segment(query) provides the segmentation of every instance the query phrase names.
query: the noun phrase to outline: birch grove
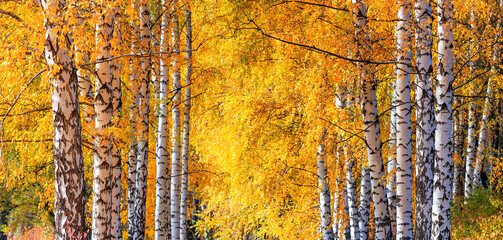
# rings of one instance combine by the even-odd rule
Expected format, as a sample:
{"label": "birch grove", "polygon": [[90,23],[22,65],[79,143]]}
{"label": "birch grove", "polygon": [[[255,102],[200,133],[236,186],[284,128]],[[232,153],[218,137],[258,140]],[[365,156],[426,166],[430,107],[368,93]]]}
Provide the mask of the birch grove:
{"label": "birch grove", "polygon": [[500,42],[503,1],[400,0],[304,1],[170,1],[166,0],[92,1],[43,0],[39,1],[0,1],[0,77],[0,239],[156,239],[160,240],[211,239],[419,239],[499,239],[503,220],[499,218],[503,183],[503,99]]}

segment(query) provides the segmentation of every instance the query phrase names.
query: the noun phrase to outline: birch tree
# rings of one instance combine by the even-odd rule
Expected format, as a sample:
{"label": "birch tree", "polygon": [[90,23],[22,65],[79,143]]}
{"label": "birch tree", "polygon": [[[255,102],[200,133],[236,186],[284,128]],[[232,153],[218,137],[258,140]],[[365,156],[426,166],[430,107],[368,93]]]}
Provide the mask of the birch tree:
{"label": "birch tree", "polygon": [[397,164],[396,168],[397,200],[397,231],[396,235],[397,239],[412,239],[412,198],[411,183],[412,179],[411,166],[411,117],[410,74],[411,52],[411,23],[411,3],[407,0],[398,0],[399,8],[398,13],[397,34],[397,74],[395,95],[397,104],[396,109],[396,125],[397,131],[396,135],[397,147]]}
{"label": "birch tree", "polygon": [[[371,65],[366,63],[358,63],[358,71],[360,75],[360,92],[361,106],[363,118],[363,126],[365,130],[365,138],[370,168],[371,178],[371,183],[373,191],[372,195],[375,208],[374,209],[376,232],[376,239],[387,239],[391,238],[391,234],[390,221],[388,213],[388,207],[385,189],[385,182],[383,181],[384,171],[378,115],[376,91],[377,82]],[[362,0],[353,0],[353,12],[354,22],[356,29],[357,46],[356,57],[363,59],[368,59],[370,55],[370,42],[367,23],[367,11],[365,4]]]}
{"label": "birch tree", "polygon": [[[149,121],[150,107],[149,103],[150,85],[150,69],[151,61],[150,57],[143,57],[141,60],[140,87],[139,92],[139,110],[140,122],[139,127],[138,156],[136,170],[136,183],[135,206],[135,220],[137,229],[134,233],[134,240],[142,240],[145,236],[146,203],[148,159],[148,143]],[[147,55],[150,51],[150,19],[149,2],[145,0],[140,0],[140,27],[141,33],[140,37],[142,54]]]}
{"label": "birch tree", "polygon": [[429,0],[416,1],[415,7],[416,35],[416,93],[415,97],[416,105],[416,169],[416,209],[421,209],[416,211],[415,228],[415,232],[414,236],[416,240],[426,240],[430,239],[431,233],[431,216],[433,189],[433,171],[432,171],[434,160],[434,127],[433,94],[431,77],[433,69],[432,66],[432,24],[433,20],[431,6]]}
{"label": "birch tree", "polygon": [[172,44],[173,58],[172,62],[173,72],[173,90],[174,92],[172,114],[172,138],[171,167],[171,195],[170,199],[171,219],[171,232],[173,240],[180,240],[180,171],[180,152],[181,144],[180,113],[181,87],[180,80],[179,51],[179,35],[177,10],[178,8],[178,1],[174,0],[172,3]]}
{"label": "birch tree", "polygon": [[[170,180],[168,143],[169,139],[168,122],[169,104],[168,106],[169,82],[169,69],[167,65],[167,61],[165,56],[160,56],[160,82],[159,99],[160,97],[158,124],[158,140],[156,150],[156,163],[157,167],[156,180],[156,199],[155,222],[155,239],[170,239],[170,221],[169,217],[170,211],[169,207],[170,199]],[[163,52],[167,51],[169,28],[168,0],[162,0],[162,9],[164,13],[161,17],[160,51]]]}
{"label": "birch tree", "polygon": [[396,174],[396,114],[396,98],[394,93],[396,84],[394,81],[392,89],[393,88],[392,104],[390,112],[390,123],[389,148],[389,155],[387,165],[387,171],[389,178],[386,187],[387,193],[387,197],[389,204],[390,223],[392,231],[393,237],[397,236],[396,235]]}
{"label": "birch tree", "polygon": [[[181,197],[180,222],[181,226],[180,231],[180,239],[185,240],[187,237],[187,209],[189,176],[188,173],[189,148],[190,120],[191,99],[192,69],[192,33],[190,1],[187,0],[185,4],[186,28],[186,35],[187,67],[186,78],[185,93],[184,110],[183,133],[182,156],[182,165],[181,188]],[[328,207],[330,210],[330,203]]]}
{"label": "birch tree", "polygon": [[318,177],[318,186],[320,190],[319,202],[320,210],[322,238],[324,240],[334,240],[334,233],[332,228],[330,228],[331,219],[330,202],[330,193],[325,160],[326,153],[325,150],[326,128],[324,128],[321,135],[320,139],[320,143],[318,149],[318,159],[317,163]]}
{"label": "birch tree", "polygon": [[[121,178],[122,166],[121,168],[122,158],[120,148],[116,144],[113,145],[112,168],[112,196],[111,237],[112,239],[117,240],[122,239],[122,226],[120,213],[121,191]],[[113,113],[112,117],[115,119],[114,125],[119,127],[121,117],[122,105],[122,97],[121,78],[122,62],[119,60],[113,60],[112,65],[113,74],[112,85],[113,96],[112,97]],[[114,18],[114,38],[119,40],[117,44],[116,48],[120,48],[122,39],[121,32],[121,15],[120,8],[116,7]],[[114,142],[117,143],[121,140],[114,135]]]}
{"label": "birch tree", "polygon": [[[138,139],[139,101],[140,97],[139,93],[140,89],[139,82],[139,75],[137,70],[140,66],[139,58],[133,58],[130,59],[130,69],[132,69],[130,76],[131,89],[133,97],[130,108],[130,118],[131,138],[129,148],[128,171],[128,240],[132,240],[137,229],[135,218],[136,181],[138,156]],[[131,47],[131,54],[138,54],[140,48],[137,41],[140,39],[140,33],[137,20],[133,20],[132,27],[132,37],[133,39]],[[138,7],[137,0],[132,0],[131,4]],[[137,12],[137,9],[132,9],[136,12]]]}
{"label": "birch tree", "polygon": [[435,240],[440,239],[450,239],[450,214],[451,184],[452,132],[452,81],[453,59],[453,34],[452,30],[453,18],[453,8],[450,0],[438,0],[438,6],[437,10],[438,18],[438,53],[437,80],[435,96],[436,101],[435,116],[436,123],[435,134],[435,158],[433,192],[432,223],[432,233],[431,238]]}
{"label": "birch tree", "polygon": [[369,237],[369,227],[370,205],[371,188],[370,177],[370,171],[368,167],[362,167],[362,174],[360,188],[360,193],[359,216],[359,220],[360,240],[367,240]]}
{"label": "birch tree", "polygon": [[63,38],[57,30],[66,24],[61,11],[66,5],[66,1],[54,0],[42,0],[41,4],[44,11],[44,24],[46,31],[44,47],[44,56],[51,73],[50,81],[51,89],[53,129],[54,168],[55,190],[54,195],[55,239],[60,240],[86,237],[87,231],[85,213],[84,180],[80,112],[79,107],[77,70],[69,53],[71,49],[70,43]]}
{"label": "birch tree", "polygon": [[95,144],[93,171],[93,184],[92,239],[110,239],[112,204],[112,155],[113,151],[112,144],[112,137],[108,130],[112,125],[112,115],[113,105],[112,101],[113,93],[112,84],[113,76],[111,62],[107,61],[111,56],[111,45],[110,41],[113,37],[113,23],[114,15],[107,11],[105,6],[100,6],[101,10],[99,18],[99,22],[96,26],[97,46],[98,54],[97,59],[96,70],[94,107],[96,112],[95,121],[96,134],[94,138]]}
{"label": "birch tree", "polygon": [[[475,101],[471,101],[469,107],[469,114],[468,118],[469,123],[468,128],[466,161],[465,180],[465,198],[468,198],[471,193],[473,189],[473,182],[474,166],[476,155],[477,134],[476,117],[477,105]],[[475,27],[476,16],[474,10],[471,11],[470,28],[472,36],[476,35],[475,34]],[[477,65],[476,59],[470,59],[469,64],[470,72],[470,76],[474,78]],[[474,96],[478,87],[476,81],[472,81],[470,94]],[[470,56],[474,50],[474,42],[473,37],[470,40]]]}

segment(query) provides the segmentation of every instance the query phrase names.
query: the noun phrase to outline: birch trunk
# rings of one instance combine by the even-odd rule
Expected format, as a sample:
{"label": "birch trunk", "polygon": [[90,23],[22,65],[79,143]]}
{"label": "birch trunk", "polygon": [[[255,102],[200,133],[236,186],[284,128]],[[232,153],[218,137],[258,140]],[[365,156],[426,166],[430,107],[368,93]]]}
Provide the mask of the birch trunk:
{"label": "birch trunk", "polygon": [[[115,240],[122,239],[122,227],[120,213],[121,191],[121,173],[122,169],[121,167],[122,155],[119,146],[115,145],[113,146],[112,167],[112,211],[111,222],[112,226],[111,231],[111,238]],[[120,60],[114,60],[112,64],[113,72],[112,88],[113,92],[112,102],[113,106],[113,119],[116,119],[114,123],[117,128],[120,122],[122,107],[121,73],[122,68],[122,64]],[[115,9],[114,24],[114,30],[115,38],[119,40],[117,44],[117,48],[120,48],[122,38],[120,29],[121,25],[120,19],[121,17],[119,8]],[[114,136],[114,143],[120,141],[120,139]]]}
{"label": "birch trunk", "polygon": [[360,239],[359,223],[358,208],[356,190],[356,185],[354,173],[355,162],[352,151],[345,146],[346,151],[347,155],[346,162],[347,166],[346,173],[347,197],[348,201],[349,227],[350,231],[350,239]]}
{"label": "birch trunk", "polygon": [[[139,130],[138,153],[136,179],[135,212],[135,219],[137,228],[134,234],[134,240],[140,240],[144,239],[145,235],[146,201],[148,165],[148,143],[149,121],[150,105],[149,107],[150,81],[151,74],[150,69],[151,61],[150,57],[143,57],[141,60],[140,87],[139,96],[139,113],[140,119]],[[144,0],[141,0],[140,5],[140,25],[141,35],[140,37],[143,54],[148,54],[150,51],[150,15],[148,1]]]}
{"label": "birch trunk", "polygon": [[333,198],[334,202],[333,209],[333,220],[332,227],[334,235],[334,239],[338,240],[339,238],[339,221],[340,215],[338,206],[340,202],[339,199],[339,187],[338,189],[339,180],[337,179],[336,178],[334,196]]}
{"label": "birch trunk", "polygon": [[432,239],[450,239],[450,215],[451,185],[452,131],[452,80],[453,58],[453,34],[452,30],[453,14],[452,4],[450,0],[438,0],[438,6],[437,10],[438,16],[438,50],[437,81],[435,97],[437,102],[435,114],[436,123],[435,136],[435,151],[436,157],[434,169],[432,220]]}
{"label": "birch trunk", "polygon": [[[473,181],[474,167],[477,149],[476,148],[477,140],[476,131],[477,133],[476,120],[476,114],[477,106],[476,101],[471,101],[469,111],[469,125],[468,129],[467,150],[465,184],[465,198],[469,197],[469,196],[473,190]],[[476,71],[477,65],[477,61],[472,59],[469,63],[470,69],[471,77],[475,77],[474,71]],[[474,12],[472,9],[471,14],[470,26],[472,34],[475,34],[475,21],[476,17]],[[475,95],[477,91],[477,83],[473,79],[471,88],[470,95]],[[474,49],[474,42],[472,38],[470,41],[470,56]]]}
{"label": "birch trunk", "polygon": [[433,167],[435,154],[434,149],[434,121],[433,98],[433,93],[431,77],[433,69],[432,66],[432,25],[433,19],[430,1],[426,0],[422,0],[415,3],[416,33],[416,94],[415,98],[416,104],[416,169],[416,208],[415,231],[414,238],[417,240],[429,240],[431,236],[431,213],[433,197]]}
{"label": "birch trunk", "polygon": [[319,203],[320,205],[321,222],[322,240],[334,240],[334,234],[333,230],[330,226],[331,221],[332,221],[331,217],[330,204],[330,193],[328,180],[327,173],[327,168],[325,163],[325,159],[326,153],[324,147],[325,147],[326,129],[324,127],[320,140],[320,144],[318,150],[318,160],[317,164],[318,176],[318,186],[320,189]]}
{"label": "birch trunk", "polygon": [[397,164],[396,168],[397,200],[397,228],[396,239],[412,239],[412,198],[411,183],[412,179],[411,146],[411,106],[410,86],[411,42],[411,3],[407,0],[398,0],[399,7],[398,14],[398,19],[400,20],[397,24],[397,74],[395,94],[396,102],[396,125],[397,131],[396,135],[397,147]]}
{"label": "birch trunk", "polygon": [[[372,195],[375,208],[374,209],[376,232],[376,239],[388,239],[392,238],[390,219],[388,213],[388,205],[386,195],[384,178],[384,170],[381,145],[382,147],[379,125],[376,91],[377,84],[372,67],[368,64],[362,63],[358,63],[358,69],[361,76],[360,95],[364,129],[365,129],[365,138],[371,174],[371,183],[373,191]],[[356,36],[358,44],[357,55],[357,59],[369,59],[371,43],[368,34],[367,17],[365,3],[361,0],[353,0],[353,12],[356,29]]]}
{"label": "birch trunk", "polygon": [[[488,119],[490,112],[490,105],[491,107],[490,99],[492,92],[492,77],[489,77],[487,85],[486,96],[484,106],[482,119],[480,128],[476,158],[474,173],[473,182],[473,186],[480,186],[480,174],[482,162],[484,158],[484,154],[486,145],[487,133],[487,125]],[[492,73],[495,73],[494,69]]]}
{"label": "birch trunk", "polygon": [[[189,178],[188,171],[189,149],[190,120],[191,98],[192,57],[192,32],[191,17],[190,2],[187,0],[185,7],[186,25],[186,35],[187,65],[186,82],[185,91],[184,114],[183,130],[182,159],[181,193],[180,225],[180,239],[185,240],[187,237],[187,211],[188,189],[188,182]],[[328,207],[330,210],[330,203]]]}
{"label": "birch trunk", "polygon": [[463,196],[463,184],[462,179],[463,169],[464,165],[462,159],[462,154],[464,138],[464,133],[462,130],[463,122],[463,118],[458,109],[456,114],[457,118],[453,118],[455,122],[453,133],[454,141],[454,154],[460,162],[453,163],[454,165],[453,193],[454,196]]}
{"label": "birch trunk", "polygon": [[[155,240],[171,239],[170,230],[170,221],[169,217],[170,211],[169,207],[170,197],[170,183],[169,158],[168,143],[169,139],[168,120],[169,109],[168,105],[169,97],[169,73],[166,58],[161,55],[160,62],[160,88],[159,92],[160,104],[160,108],[158,122],[158,140],[156,150],[156,163],[157,167],[156,180],[156,200],[155,223]],[[161,30],[160,51],[163,52],[168,50],[168,28],[169,14],[166,13],[168,9],[168,0],[163,0],[162,4],[164,13],[161,22]]]}
{"label": "birch trunk", "polygon": [[[135,219],[135,209],[136,187],[137,164],[138,150],[138,135],[139,105],[140,91],[138,70],[140,67],[140,63],[139,58],[134,57],[130,59],[130,69],[132,69],[130,77],[131,86],[133,98],[130,110],[131,140],[129,149],[128,172],[128,240],[134,240],[134,234],[137,230],[137,227]],[[134,44],[140,39],[140,29],[137,20],[133,20],[132,26],[133,38],[131,49],[131,54],[139,54],[139,46]],[[131,2],[134,6],[138,6],[138,0],[132,0]]]}
{"label": "birch trunk", "polygon": [[360,189],[360,197],[359,216],[359,220],[360,240],[367,240],[369,237],[369,227],[370,205],[371,186],[370,179],[370,170],[366,167],[362,167],[362,175]]}
{"label": "birch trunk", "polygon": [[171,164],[172,162],[171,171],[171,196],[170,200],[171,214],[171,228],[172,240],[180,240],[180,162],[180,149],[181,145],[180,120],[180,108],[179,108],[181,96],[180,74],[179,57],[179,49],[178,18],[177,13],[178,5],[178,1],[176,0],[172,2],[172,41],[173,59],[172,63],[173,71],[173,89],[174,93],[172,115],[173,120],[172,133],[172,143]]}
{"label": "birch trunk", "polygon": [[[387,166],[387,171],[389,178],[386,188],[387,188],[387,197],[389,204],[390,221],[392,233],[394,239],[396,236],[396,105],[395,94],[393,94],[392,100],[392,104],[390,114],[390,128],[389,145],[389,154]],[[393,83],[393,92],[395,88],[395,83]]]}
{"label": "birch trunk", "polygon": [[95,93],[94,107],[96,112],[95,121],[96,134],[94,139],[95,149],[94,154],[93,177],[93,198],[92,221],[92,239],[110,239],[112,200],[112,152],[112,137],[108,130],[112,125],[112,113],[113,107],[112,98],[113,94],[112,83],[113,78],[112,67],[109,61],[104,60],[111,57],[111,45],[110,41],[113,36],[113,15],[105,12],[105,6],[101,6],[100,20],[96,27],[97,45],[98,53],[96,66]]}
{"label": "birch trunk", "polygon": [[87,233],[85,209],[84,175],[83,164],[81,130],[80,112],[79,107],[77,70],[70,56],[71,45],[62,39],[55,30],[65,24],[60,13],[66,5],[65,1],[47,0],[42,0],[41,4],[44,11],[46,37],[44,45],[46,62],[49,68],[58,67],[60,70],[50,77],[53,118],[53,133],[55,192],[54,212],[55,216],[55,239],[62,240],[84,237]]}

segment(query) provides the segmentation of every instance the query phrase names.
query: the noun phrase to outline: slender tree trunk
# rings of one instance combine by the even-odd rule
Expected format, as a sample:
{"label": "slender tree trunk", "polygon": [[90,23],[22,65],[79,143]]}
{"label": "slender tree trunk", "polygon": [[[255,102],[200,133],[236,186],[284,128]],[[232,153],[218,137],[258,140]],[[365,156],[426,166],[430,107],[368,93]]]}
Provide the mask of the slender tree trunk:
{"label": "slender tree trunk", "polygon": [[396,124],[397,132],[396,136],[397,146],[397,165],[396,169],[397,199],[397,228],[396,239],[412,239],[412,198],[411,183],[412,179],[411,146],[411,115],[410,76],[411,54],[411,3],[407,0],[398,0],[399,7],[398,16],[400,20],[397,24],[397,62],[397,74],[395,94],[396,102]]}
{"label": "slender tree trunk", "polygon": [[[191,99],[192,63],[192,33],[191,16],[190,1],[187,0],[185,5],[186,27],[186,32],[187,36],[186,40],[187,60],[187,65],[186,82],[185,91],[184,114],[183,130],[182,159],[181,193],[181,198],[180,221],[181,226],[180,233],[180,239],[185,240],[187,237],[187,212],[188,190],[188,184],[189,177],[188,173],[189,147],[190,119]],[[330,210],[330,203],[328,207]]]}
{"label": "slender tree trunk", "polygon": [[350,231],[350,239],[360,239],[359,223],[358,208],[356,190],[356,185],[354,173],[354,170],[356,159],[354,159],[352,150],[344,146],[346,154],[346,163],[347,167],[346,172],[347,197],[348,201],[349,227]]}
{"label": "slender tree trunk", "polygon": [[[111,231],[111,238],[115,240],[122,240],[122,227],[120,213],[121,191],[121,173],[122,169],[121,167],[122,155],[119,146],[116,144],[121,140],[114,136],[114,142],[117,143],[113,146],[112,167],[112,211],[111,222],[112,226]],[[121,74],[122,66],[122,62],[119,60],[114,60],[112,64],[113,70],[113,78],[112,83],[113,97],[112,101],[113,105],[113,117],[115,126],[119,126],[121,116],[122,106]],[[120,19],[121,17],[120,12],[120,8],[115,8],[114,27],[115,38],[119,40],[116,48],[120,48],[122,38],[120,29],[121,25]]]}
{"label": "slender tree trunk", "polygon": [[432,23],[433,21],[432,12],[429,0],[422,0],[415,3],[416,33],[416,94],[415,98],[416,104],[416,178],[416,208],[415,231],[414,238],[417,240],[429,240],[431,236],[431,212],[433,200],[433,167],[435,154],[434,149],[434,121],[433,98],[433,93],[431,77],[433,69],[432,66]]}
{"label": "slender tree trunk", "polygon": [[330,201],[330,191],[328,182],[327,171],[325,160],[326,153],[324,147],[325,149],[326,128],[324,128],[320,140],[320,144],[318,150],[318,160],[317,164],[318,176],[318,186],[320,189],[320,194],[319,198],[321,223],[322,239],[325,240],[334,240],[334,234],[333,230],[330,226],[332,219],[330,208],[331,208]]}
{"label": "slender tree trunk", "polygon": [[362,167],[362,173],[360,189],[360,195],[359,216],[359,220],[360,240],[367,240],[369,237],[369,227],[370,205],[371,186],[370,179],[370,171],[368,167]]}
{"label": "slender tree trunk", "polygon": [[457,118],[453,118],[454,122],[455,121],[453,137],[454,137],[454,154],[458,160],[454,163],[454,169],[453,192],[453,196],[462,196],[464,192],[463,189],[464,185],[462,180],[463,172],[464,167],[462,154],[464,138],[464,132],[462,129],[464,119],[459,110],[458,109],[456,114]]}
{"label": "slender tree trunk", "polygon": [[[130,113],[131,139],[129,148],[128,171],[128,240],[132,240],[134,236],[134,232],[136,231],[135,220],[135,213],[134,215],[135,207],[136,181],[136,170],[138,150],[137,145],[138,141],[137,137],[138,133],[138,124],[139,114],[138,110],[139,100],[139,90],[138,75],[137,71],[133,71],[130,77],[132,85],[131,87],[132,91],[133,97],[132,103],[130,109]],[[135,69],[139,64],[137,58],[133,58],[130,63],[131,69]]]}
{"label": "slender tree trunk", "polygon": [[333,209],[333,220],[332,227],[334,235],[334,239],[338,240],[339,238],[339,220],[341,215],[339,212],[339,207],[338,207],[340,202],[339,199],[340,194],[339,193],[339,186],[338,188],[339,181],[340,180],[336,179],[335,186],[333,201],[334,202]]}
{"label": "slender tree trunk", "polygon": [[94,105],[96,114],[95,119],[96,134],[94,138],[95,140],[95,146],[93,172],[94,179],[93,186],[92,239],[110,239],[112,202],[112,149],[112,137],[108,130],[112,125],[112,114],[113,106],[112,99],[113,93],[112,84],[113,76],[112,67],[109,61],[102,61],[111,57],[111,44],[110,42],[113,37],[113,15],[109,13],[105,10],[105,6],[101,6],[100,20],[96,28],[98,54],[97,59],[96,70],[95,89],[96,89]]}
{"label": "slender tree trunk", "polygon": [[[376,239],[388,239],[392,238],[390,219],[388,213],[388,205],[386,196],[385,185],[384,170],[381,146],[382,148],[378,115],[376,91],[377,83],[374,74],[374,69],[369,64],[363,63],[359,63],[358,68],[361,75],[360,94],[363,123],[365,131],[365,138],[371,174],[371,182],[373,193],[372,195],[375,208],[374,209],[376,234]],[[369,59],[371,46],[368,30],[366,8],[363,0],[353,0],[353,12],[356,29],[356,35],[358,46],[356,58],[363,59]]]}
{"label": "slender tree trunk", "polygon": [[55,239],[62,240],[85,237],[87,232],[85,212],[84,175],[83,164],[81,130],[80,112],[79,107],[77,70],[70,55],[71,45],[66,41],[62,41],[63,37],[59,36],[55,29],[62,27],[65,23],[60,13],[66,5],[64,1],[48,0],[41,1],[44,12],[46,35],[44,46],[45,50],[45,59],[49,69],[56,68],[60,69],[50,77],[53,118],[53,137],[55,180],[55,201],[54,205],[55,223]]}
{"label": "slender tree trunk", "polygon": [[[155,224],[155,240],[171,239],[170,228],[170,221],[169,217],[170,211],[169,205],[170,201],[170,180],[168,144],[169,140],[168,120],[169,108],[168,104],[169,98],[169,73],[166,58],[161,55],[160,62],[160,104],[160,108],[158,122],[158,140],[156,150],[157,171],[156,178],[156,201]],[[161,22],[161,30],[160,51],[167,51],[168,47],[168,27],[169,23],[168,4],[168,0],[163,0],[162,4],[164,13]]]}
{"label": "slender tree trunk", "polygon": [[487,125],[488,119],[490,112],[490,105],[491,107],[490,99],[492,92],[492,77],[489,77],[487,85],[486,96],[484,106],[482,119],[480,129],[478,143],[476,158],[474,173],[473,182],[473,186],[477,186],[480,185],[480,174],[482,162],[484,158],[484,154],[486,145],[487,133]]}
{"label": "slender tree trunk", "polygon": [[452,80],[453,58],[453,34],[452,30],[453,14],[453,8],[450,0],[438,0],[437,4],[438,22],[438,54],[437,77],[436,93],[435,94],[437,104],[435,114],[436,123],[435,136],[435,157],[433,193],[432,222],[432,239],[436,240],[441,239],[450,239],[450,214],[451,186],[452,130]]}
{"label": "slender tree trunk", "polygon": [[[390,114],[390,133],[388,147],[389,145],[389,155],[387,165],[387,171],[389,178],[386,188],[389,205],[389,209],[391,226],[393,237],[394,239],[396,236],[396,205],[397,207],[396,200],[396,99],[395,94],[393,93],[391,109]],[[396,88],[393,82],[393,91],[394,92]]]}
{"label": "slender tree trunk", "polygon": [[180,171],[180,157],[181,137],[180,111],[181,87],[180,80],[179,51],[179,35],[177,10],[178,8],[178,1],[174,0],[172,3],[172,40],[173,60],[172,64],[173,68],[173,89],[174,93],[172,115],[173,120],[172,133],[172,147],[171,164],[172,162],[171,171],[171,205],[170,203],[171,211],[171,228],[172,240],[180,240]]}
{"label": "slender tree trunk", "polygon": [[[141,240],[145,238],[146,200],[148,167],[148,143],[149,121],[150,107],[149,103],[151,70],[150,69],[151,61],[150,57],[143,57],[141,60],[140,87],[139,96],[139,114],[141,121],[139,125],[140,135],[139,133],[137,166],[136,179],[135,212],[135,218],[137,229],[134,233],[134,240]],[[140,5],[140,25],[141,35],[140,37],[143,54],[150,52],[150,15],[148,1],[144,0],[141,0]]]}
{"label": "slender tree trunk", "polygon": [[[474,167],[477,148],[476,150],[477,138],[476,134],[477,130],[476,121],[476,116],[477,106],[476,101],[471,101],[469,111],[469,125],[468,129],[467,150],[466,160],[465,191],[465,198],[469,197],[473,189],[473,181]],[[470,69],[471,77],[474,77],[477,66],[477,62],[476,59],[471,59],[469,63]],[[474,12],[472,9],[471,14],[470,26],[472,34],[475,34],[475,23],[476,17]],[[472,80],[470,95],[475,95],[477,91],[477,82]],[[470,56],[474,49],[474,42],[473,37],[470,41]]]}

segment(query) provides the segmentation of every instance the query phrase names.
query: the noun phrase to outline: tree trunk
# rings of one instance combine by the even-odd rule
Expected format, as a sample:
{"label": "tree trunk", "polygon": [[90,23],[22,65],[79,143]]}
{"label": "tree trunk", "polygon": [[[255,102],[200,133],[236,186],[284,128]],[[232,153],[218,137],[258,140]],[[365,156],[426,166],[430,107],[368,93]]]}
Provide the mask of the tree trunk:
{"label": "tree trunk", "polygon": [[170,203],[171,211],[171,228],[172,240],[180,240],[180,171],[180,149],[181,145],[180,120],[180,112],[181,86],[180,81],[179,50],[178,15],[177,17],[178,1],[176,0],[172,2],[172,40],[173,60],[172,64],[173,68],[173,89],[174,93],[172,115],[173,120],[172,133],[172,151],[171,160],[172,164],[171,169],[171,205]]}
{"label": "tree trunk", "polygon": [[411,53],[411,35],[410,31],[411,27],[411,3],[407,0],[399,0],[398,19],[401,19],[397,24],[397,63],[397,74],[395,94],[397,106],[396,107],[396,124],[397,132],[396,136],[397,146],[397,164],[396,168],[397,200],[397,228],[396,239],[412,239],[412,198],[411,183],[412,179],[411,146],[411,114],[410,77]]}
{"label": "tree trunk", "polygon": [[464,132],[462,129],[464,117],[461,114],[460,110],[457,110],[455,114],[456,118],[453,118],[455,123],[453,132],[454,142],[454,154],[457,160],[455,163],[453,160],[454,168],[453,191],[453,196],[462,196],[464,192],[463,189],[464,185],[462,180],[463,172],[464,167],[462,154],[464,139]]}
{"label": "tree trunk", "polygon": [[347,197],[348,201],[349,227],[350,231],[350,239],[360,239],[359,223],[358,208],[356,190],[356,185],[354,173],[354,169],[356,161],[354,158],[352,150],[345,146],[344,146],[346,154],[346,163],[347,167],[346,172]]}
{"label": "tree trunk", "polygon": [[[180,239],[185,240],[187,237],[187,211],[188,189],[188,182],[189,178],[188,171],[189,149],[190,118],[191,100],[192,54],[192,34],[191,15],[190,2],[187,0],[185,8],[186,22],[186,32],[187,36],[186,40],[187,60],[187,67],[185,93],[184,111],[183,134],[182,160],[181,193],[181,198],[180,221],[181,226],[180,233]],[[330,210],[330,203],[328,207]]]}
{"label": "tree trunk", "polygon": [[100,19],[97,25],[96,30],[98,54],[96,67],[95,92],[95,97],[94,106],[96,115],[95,120],[96,134],[94,138],[95,142],[93,173],[93,198],[92,221],[92,239],[110,239],[112,202],[112,149],[112,137],[108,130],[112,125],[112,115],[113,105],[112,101],[113,91],[112,86],[113,74],[110,62],[105,60],[111,57],[111,40],[113,37],[113,15],[109,13],[105,10],[105,6],[101,6]]}
{"label": "tree trunk", "polygon": [[371,186],[370,179],[370,171],[368,167],[362,167],[362,173],[360,189],[360,195],[359,216],[359,220],[360,240],[367,240],[369,237],[369,227],[370,205]]}
{"label": "tree trunk", "polygon": [[[156,180],[156,200],[155,223],[155,239],[162,240],[171,238],[170,231],[170,221],[169,217],[170,211],[169,207],[170,199],[170,184],[169,157],[168,144],[169,140],[168,119],[169,109],[168,105],[169,97],[169,73],[166,58],[161,55],[160,62],[160,97],[160,108],[158,122],[158,140],[156,150],[156,163],[157,167]],[[163,13],[161,23],[161,29],[160,52],[167,51],[169,42],[168,41],[168,28],[169,14],[167,13],[168,7],[168,0],[163,0]]]}
{"label": "tree trunk", "polygon": [[318,151],[318,160],[317,164],[318,176],[318,186],[320,189],[320,194],[319,198],[321,223],[322,239],[325,240],[334,240],[334,234],[333,230],[330,226],[332,219],[330,208],[331,208],[330,201],[330,192],[327,174],[327,169],[325,161],[326,154],[325,149],[326,128],[324,128],[321,136]]}
{"label": "tree trunk", "polygon": [[[386,188],[389,205],[390,222],[391,226],[392,233],[394,239],[396,236],[396,182],[396,121],[396,98],[394,92],[393,92],[392,103],[390,114],[390,133],[388,147],[389,145],[389,153],[387,165],[387,171],[389,178]],[[393,91],[396,90],[395,83],[393,83]]]}
{"label": "tree trunk", "polygon": [[63,36],[59,36],[55,29],[62,27],[65,23],[60,13],[67,3],[54,0],[42,0],[41,4],[44,10],[46,37],[44,45],[46,62],[49,69],[60,68],[50,77],[53,118],[53,137],[55,180],[55,201],[54,205],[55,223],[55,239],[62,240],[77,238],[84,238],[87,234],[85,211],[84,177],[82,147],[80,112],[79,107],[77,70],[70,55],[71,45],[66,41],[61,41]]}
{"label": "tree trunk", "polygon": [[491,106],[490,99],[492,92],[492,77],[489,77],[487,85],[486,96],[484,106],[482,119],[480,129],[478,143],[476,158],[474,173],[473,182],[472,186],[480,186],[480,174],[482,162],[484,158],[485,154],[484,155],[486,145],[487,133],[487,124]]}
{"label": "tree trunk", "polygon": [[[388,213],[388,207],[385,188],[384,168],[381,147],[382,147],[378,115],[376,91],[377,83],[374,74],[375,69],[370,64],[362,63],[358,63],[358,68],[361,80],[360,89],[360,94],[363,123],[365,131],[365,137],[370,169],[373,201],[375,206],[374,210],[376,234],[376,239],[384,239],[388,240],[392,237],[390,223],[390,219]],[[370,55],[370,40],[368,35],[367,16],[365,4],[362,0],[353,0],[353,12],[356,29],[356,40],[358,44],[356,57],[359,59],[369,59]]]}
{"label": "tree trunk", "polygon": [[438,0],[438,6],[437,10],[438,16],[438,54],[437,77],[436,91],[435,96],[437,104],[435,114],[436,123],[435,136],[435,157],[433,192],[432,223],[432,239],[450,239],[450,215],[451,185],[452,131],[452,80],[453,58],[453,34],[452,30],[453,14],[452,4],[450,0]]}
{"label": "tree trunk", "polygon": [[[122,227],[120,213],[121,191],[121,170],[122,172],[121,163],[122,157],[120,149],[116,144],[121,140],[114,136],[114,142],[116,143],[113,147],[112,166],[112,211],[111,222],[112,226],[111,231],[111,238],[115,240],[122,240]],[[121,75],[122,63],[120,60],[114,60],[112,64],[113,72],[112,88],[113,92],[112,102],[113,106],[113,119],[116,119],[114,123],[116,127],[119,127],[119,122],[121,117],[122,105]],[[116,48],[120,48],[122,38],[120,29],[121,25],[120,19],[121,17],[120,12],[120,8],[115,8],[114,27],[115,38],[119,40]]]}
{"label": "tree trunk", "polygon": [[[150,57],[142,57],[141,62],[140,84],[139,99],[139,114],[141,121],[139,125],[138,157],[137,161],[135,207],[135,219],[137,228],[134,234],[134,240],[140,240],[144,239],[145,235],[146,201],[148,165],[148,142],[149,122],[150,104],[149,106],[150,84],[150,78],[151,74],[150,69],[151,61]],[[140,25],[141,35],[140,37],[143,55],[150,52],[150,15],[148,1],[142,0],[140,3]]]}
{"label": "tree trunk", "polygon": [[[476,150],[477,138],[476,134],[477,130],[476,121],[476,116],[477,106],[476,101],[471,101],[469,111],[469,125],[468,130],[467,149],[465,181],[465,198],[469,197],[469,196],[473,190],[473,181],[474,167],[477,148]],[[470,69],[470,76],[474,78],[477,66],[477,62],[475,59],[471,59],[469,63]],[[475,23],[476,17],[474,12],[472,9],[471,14],[471,22],[470,20],[471,35],[475,34]],[[470,94],[472,96],[476,94],[478,86],[476,81],[472,78],[472,84]],[[470,41],[470,56],[473,52],[474,48],[474,41],[472,38]]]}
{"label": "tree trunk", "polygon": [[429,240],[431,236],[431,213],[433,197],[433,168],[435,152],[434,151],[434,121],[433,98],[433,93],[431,77],[433,69],[432,66],[432,12],[430,2],[426,0],[422,0],[415,3],[416,33],[416,94],[415,98],[416,104],[416,178],[416,208],[415,231],[414,238],[417,240]]}

